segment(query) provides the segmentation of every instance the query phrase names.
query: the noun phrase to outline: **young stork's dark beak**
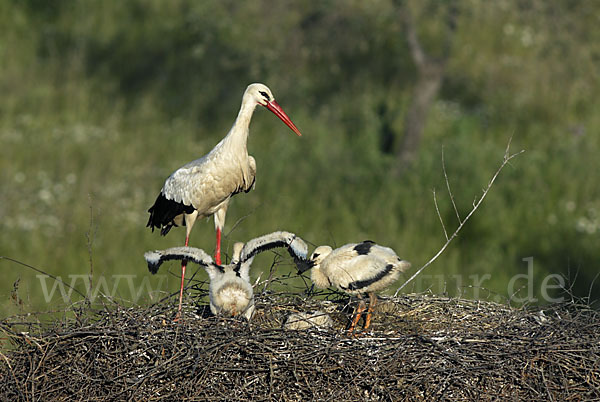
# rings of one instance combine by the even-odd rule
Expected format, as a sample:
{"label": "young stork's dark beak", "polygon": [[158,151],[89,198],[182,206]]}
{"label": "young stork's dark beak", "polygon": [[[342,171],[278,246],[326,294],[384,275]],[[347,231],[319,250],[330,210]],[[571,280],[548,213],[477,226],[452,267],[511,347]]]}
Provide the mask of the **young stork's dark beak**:
{"label": "young stork's dark beak", "polygon": [[312,260],[304,259],[297,259],[299,260],[295,260],[298,271],[299,275],[300,274],[314,267],[314,263]]}

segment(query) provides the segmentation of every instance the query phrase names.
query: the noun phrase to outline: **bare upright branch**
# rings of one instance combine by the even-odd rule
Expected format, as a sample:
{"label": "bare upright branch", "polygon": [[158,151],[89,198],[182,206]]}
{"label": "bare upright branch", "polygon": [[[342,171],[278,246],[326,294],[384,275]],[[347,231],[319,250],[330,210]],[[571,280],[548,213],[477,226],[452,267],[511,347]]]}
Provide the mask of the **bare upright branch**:
{"label": "bare upright branch", "polygon": [[440,213],[439,208],[437,201],[435,189],[433,191],[433,195],[434,203],[436,210],[438,216],[446,239],[447,240],[449,239],[445,226],[443,219]]}
{"label": "bare upright branch", "polygon": [[[442,149],[442,166],[446,184],[447,188],[450,198],[452,204],[458,220],[459,224],[462,223],[454,198],[454,197],[451,190],[449,181],[446,170],[443,146]],[[436,207],[437,209],[437,204]]]}
{"label": "bare upright branch", "polygon": [[88,250],[90,270],[89,273],[89,286],[88,293],[91,297],[93,286],[93,248],[94,232],[93,234],[94,229],[93,208],[92,199],[91,195],[88,195],[89,201],[90,220],[89,221],[89,229],[86,233],[87,246]]}
{"label": "bare upright branch", "polygon": [[[496,179],[504,167],[515,157],[524,152],[523,150],[510,155],[510,146],[512,138],[508,141],[507,149],[506,148],[502,163],[490,180],[482,195],[478,200],[476,197],[473,208],[465,218],[465,219],[461,221],[458,227],[450,237],[448,238],[445,227],[442,220],[442,227],[446,236],[447,240],[445,244],[441,248],[427,263],[420,268],[403,284],[397,289],[394,295],[395,296],[409,283],[417,277],[425,268],[433,263],[445,250],[452,241],[458,234],[471,217],[480,206],[487,195]],[[451,198],[453,197],[448,180],[446,175],[446,182]],[[438,215],[441,219],[437,205],[437,201],[434,194],[434,202],[438,211]]]}

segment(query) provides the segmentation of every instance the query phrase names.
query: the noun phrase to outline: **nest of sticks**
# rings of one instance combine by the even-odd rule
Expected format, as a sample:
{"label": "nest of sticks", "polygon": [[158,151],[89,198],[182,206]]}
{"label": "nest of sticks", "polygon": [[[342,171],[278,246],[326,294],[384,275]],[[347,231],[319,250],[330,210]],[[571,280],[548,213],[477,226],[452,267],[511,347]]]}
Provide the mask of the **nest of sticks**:
{"label": "nest of sticks", "polygon": [[[43,322],[35,315],[8,318],[0,321],[0,329],[5,340],[0,359],[0,399],[5,400],[287,400],[474,400],[587,400],[600,398],[600,317],[597,311],[573,302],[537,308],[514,308],[490,302],[414,294],[380,300],[369,332],[349,336],[345,330],[356,301],[336,292],[322,292],[316,295],[265,292],[256,296],[257,313],[251,322],[212,316],[204,301],[187,307],[182,322],[172,322],[177,300],[171,298],[151,306],[126,307],[113,303],[105,307],[73,306],[63,318]],[[329,326],[295,330],[285,329],[285,323],[290,314],[317,311],[330,316]]]}

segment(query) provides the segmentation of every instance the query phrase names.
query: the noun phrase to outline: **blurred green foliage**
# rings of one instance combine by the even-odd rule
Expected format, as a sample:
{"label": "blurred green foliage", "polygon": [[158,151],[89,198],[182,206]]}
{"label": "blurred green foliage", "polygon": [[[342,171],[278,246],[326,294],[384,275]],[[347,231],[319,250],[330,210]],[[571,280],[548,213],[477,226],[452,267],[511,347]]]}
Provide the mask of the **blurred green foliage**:
{"label": "blurred green foliage", "polygon": [[[273,116],[258,110],[252,121],[249,151],[258,161],[256,190],[235,197],[228,212],[226,246],[278,229],[294,231],[311,243],[339,245],[368,238],[395,249],[417,269],[437,252],[445,240],[431,195],[435,188],[442,218],[451,232],[459,225],[446,190],[441,160],[443,146],[448,175],[460,214],[464,218],[499,165],[510,136],[513,150],[527,150],[504,170],[482,206],[447,251],[405,291],[423,291],[504,300],[517,290],[516,299],[544,302],[564,296],[558,288],[543,292],[549,274],[560,274],[576,296],[598,298],[600,284],[594,283],[599,263],[600,208],[599,115],[600,3],[571,1],[465,0],[457,3],[459,13],[442,90],[429,115],[417,162],[399,177],[393,175],[394,156],[416,73],[406,42],[398,7],[391,0],[310,2],[162,1],[73,1],[7,0],[0,3],[0,254],[31,264],[70,283],[77,274],[76,288],[86,292],[82,277],[93,270],[94,284],[114,296],[136,301],[124,279],[113,288],[118,275],[130,275],[137,290],[149,288],[170,292],[178,288],[179,265],[164,266],[161,277],[150,277],[142,257],[144,251],[183,244],[184,232],[176,229],[164,238],[146,229],[147,212],[166,178],[175,168],[208,152],[228,130],[236,116],[243,91],[250,82],[265,82],[305,136],[297,138]],[[0,261],[5,282],[0,289],[0,302],[7,314],[30,309],[49,309],[37,273],[5,260]],[[440,49],[445,2],[410,2],[422,44],[434,57]],[[213,222],[197,223],[190,244],[212,252],[214,241]],[[272,254],[255,261],[254,278],[269,267]],[[534,257],[530,281],[524,281],[528,257]]]}

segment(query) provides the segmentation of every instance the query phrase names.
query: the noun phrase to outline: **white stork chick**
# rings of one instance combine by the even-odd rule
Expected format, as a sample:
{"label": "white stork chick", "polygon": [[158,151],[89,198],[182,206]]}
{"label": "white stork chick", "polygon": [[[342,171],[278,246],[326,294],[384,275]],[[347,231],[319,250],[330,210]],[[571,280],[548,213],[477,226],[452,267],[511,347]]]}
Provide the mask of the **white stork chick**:
{"label": "white stork chick", "polygon": [[[156,273],[163,262],[170,260],[187,260],[201,265],[206,271],[209,277],[209,296],[211,312],[215,315],[236,316],[242,314],[249,320],[254,313],[253,290],[249,280],[248,270],[253,259],[240,264],[240,257],[244,243],[235,243],[233,247],[233,256],[230,264],[223,266],[215,264],[210,256],[202,250],[194,247],[175,247],[160,251],[147,252],[144,256],[148,264],[150,272]],[[241,267],[248,268],[242,271]]]}
{"label": "white stork chick", "polygon": [[232,259],[229,265],[224,266],[222,272],[214,272],[212,276],[209,272],[210,282],[209,290],[210,308],[213,314],[218,315],[222,315],[234,317],[241,313],[248,321],[252,318],[255,309],[254,304],[254,297],[252,285],[250,284],[249,271],[253,258],[241,264],[240,257],[244,244],[240,242],[234,244]]}
{"label": "white stork chick", "polygon": [[[230,198],[241,191],[247,192],[252,189],[255,181],[256,167],[255,159],[247,153],[247,141],[251,118],[257,105],[264,106],[278,117],[299,136],[302,134],[275,100],[271,90],[263,84],[255,83],[248,86],[243,95],[241,107],[235,122],[226,136],[206,155],[179,168],[168,177],[154,204],[148,211],[150,215],[147,227],[160,229],[161,235],[166,235],[173,226],[186,225],[185,246],[188,246],[190,233],[196,219],[214,216],[216,235],[215,264],[221,265],[220,251],[221,237]],[[178,316],[180,315],[184,284],[186,261],[183,259]]]}
{"label": "white stork chick", "polygon": [[354,313],[354,318],[348,331],[352,333],[366,307],[365,301],[361,298],[363,294],[368,294],[370,301],[364,327],[365,331],[370,326],[372,313],[377,301],[376,292],[383,290],[397,280],[401,273],[405,271],[410,267],[410,263],[401,259],[391,248],[380,246],[371,241],[365,241],[361,243],[347,244],[334,250],[328,246],[321,246],[316,248],[307,263],[299,268],[300,273],[312,268],[311,279],[318,288],[325,288],[333,286],[346,293],[359,296],[360,301]]}
{"label": "white stork chick", "polygon": [[321,311],[316,311],[312,313],[306,313],[302,312],[298,313],[293,313],[288,316],[283,326],[284,329],[289,330],[302,330],[314,328],[321,329],[331,328],[334,324],[333,320],[329,314]]}
{"label": "white stork chick", "polygon": [[161,251],[146,252],[145,256],[150,272],[156,273],[163,262],[170,260],[188,260],[203,266],[209,275],[210,282],[209,289],[210,308],[214,315],[236,316],[241,314],[249,321],[252,317],[255,309],[254,304],[253,288],[250,282],[249,272],[254,258],[258,253],[279,247],[285,247],[296,262],[306,259],[308,249],[306,243],[292,233],[279,231],[249,241],[245,244],[236,242],[233,247],[233,253],[231,263],[223,267],[214,263],[211,258],[203,250],[191,247],[176,247]]}

